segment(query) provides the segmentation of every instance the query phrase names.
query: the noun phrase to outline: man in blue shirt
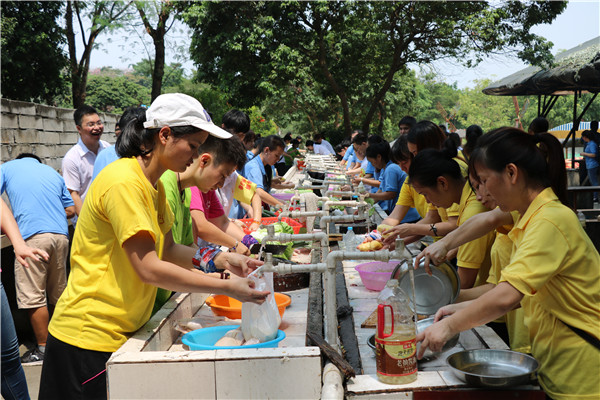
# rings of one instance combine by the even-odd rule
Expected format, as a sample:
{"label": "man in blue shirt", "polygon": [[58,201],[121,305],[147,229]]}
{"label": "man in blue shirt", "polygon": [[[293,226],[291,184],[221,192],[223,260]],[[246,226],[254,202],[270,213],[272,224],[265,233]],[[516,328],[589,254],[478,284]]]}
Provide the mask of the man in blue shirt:
{"label": "man in blue shirt", "polygon": [[284,152],[284,142],[278,135],[272,135],[262,139],[259,149],[259,153],[251,160],[247,162],[243,169],[242,174],[245,178],[253,182],[257,185],[256,191],[264,203],[271,205],[283,205],[283,203],[269,194],[272,187],[277,188],[292,188],[294,184],[288,183],[281,183],[273,179],[273,166]]}
{"label": "man in blue shirt", "polygon": [[28,246],[45,250],[50,256],[48,261],[28,259],[29,268],[23,267],[19,262],[15,262],[15,283],[17,295],[17,304],[20,309],[27,309],[32,327],[37,340],[37,346],[25,353],[21,362],[42,361],[48,334],[49,308],[56,304],[66,285],[66,263],[69,243],[67,219],[75,215],[74,203],[62,177],[52,168],[41,163],[40,159],[32,154],[21,154],[14,160],[0,165],[0,193],[6,192],[21,234]]}

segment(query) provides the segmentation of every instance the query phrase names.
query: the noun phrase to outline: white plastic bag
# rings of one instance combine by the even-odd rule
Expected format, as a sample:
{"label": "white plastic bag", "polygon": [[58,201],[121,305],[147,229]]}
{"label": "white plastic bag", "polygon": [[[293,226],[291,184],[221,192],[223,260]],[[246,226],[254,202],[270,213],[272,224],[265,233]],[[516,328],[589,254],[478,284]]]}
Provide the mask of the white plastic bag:
{"label": "white plastic bag", "polygon": [[255,289],[261,291],[269,291],[270,293],[264,303],[260,305],[254,303],[246,302],[242,303],[242,318],[241,327],[245,340],[257,339],[260,343],[271,340],[276,338],[281,320],[273,292],[273,272],[264,273],[258,272],[258,274],[252,273],[247,277],[255,282]]}

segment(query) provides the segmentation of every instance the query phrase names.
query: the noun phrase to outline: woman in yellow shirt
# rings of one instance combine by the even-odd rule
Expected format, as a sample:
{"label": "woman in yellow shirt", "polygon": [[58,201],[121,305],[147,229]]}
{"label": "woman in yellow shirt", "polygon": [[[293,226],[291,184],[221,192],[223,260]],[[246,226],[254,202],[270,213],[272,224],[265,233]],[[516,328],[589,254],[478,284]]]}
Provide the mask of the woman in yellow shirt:
{"label": "woman in yellow shirt", "polygon": [[[549,134],[530,136],[515,128],[503,128],[482,137],[479,147],[472,156],[471,162],[481,183],[505,213],[505,218],[490,222],[499,213],[495,210],[483,217],[489,223],[471,224],[471,236],[483,232],[491,225],[509,223],[511,219],[506,212],[517,211],[521,216],[508,235],[515,245],[509,264],[502,271],[502,275],[496,287],[473,301],[444,307],[436,314],[437,322],[416,337],[422,343],[418,357],[422,356],[425,349],[439,350],[448,339],[459,332],[491,321],[521,305],[531,344],[531,352],[540,364],[538,375],[540,384],[548,396],[556,400],[579,399],[597,399],[600,395],[600,355],[598,345],[598,327],[600,323],[600,256],[571,209],[564,205],[566,198],[566,173],[562,148],[557,139]],[[441,244],[435,249],[427,249],[416,258],[437,259],[434,253],[445,245]],[[461,236],[460,227],[453,236]],[[444,314],[450,316],[439,321]]]}
{"label": "woman in yellow shirt", "polygon": [[[388,217],[382,221],[382,225],[395,226],[390,230],[386,231],[386,237],[385,244],[392,247],[396,237],[398,236],[404,239],[406,243],[411,243],[427,235],[437,237],[445,235],[455,229],[458,216],[457,207],[453,206],[448,210],[431,206],[423,196],[416,192],[408,179],[402,187],[395,207]],[[428,121],[419,121],[407,135],[401,135],[396,141],[392,149],[392,158],[407,174],[413,158],[419,151],[430,148],[441,149],[445,144],[444,137],[438,125]],[[399,224],[411,207],[415,207],[422,219],[415,223],[409,223]]]}
{"label": "woman in yellow shirt", "polygon": [[[458,204],[458,215],[457,226],[461,225],[471,217],[478,214],[489,210],[477,200],[458,163],[453,159],[456,155],[456,149],[447,148],[442,150],[427,149],[419,152],[413,160],[409,169],[410,183],[417,192],[425,196],[428,202],[437,207],[448,208],[454,204]],[[495,233],[491,232],[477,239],[459,247],[457,257],[457,264],[462,288],[469,288],[482,285],[486,282],[491,262],[489,253],[494,240]]]}
{"label": "woman in yellow shirt", "polygon": [[170,229],[173,221],[173,214],[168,205],[160,177],[168,169],[182,173],[199,155],[199,148],[209,134],[227,140],[232,136],[213,124],[208,114],[197,100],[189,96],[175,93],[159,96],[145,113],[127,124],[116,141],[117,152],[121,158],[107,166],[92,183],[82,209],[73,240],[71,255],[71,271],[67,286],[57,304],[51,321],[40,386],[39,399],[106,398],[106,361],[121,345],[149,319],[158,287],[175,291],[220,293],[245,301],[262,303],[269,292],[255,291],[250,279],[221,280],[198,273],[194,266],[207,272],[225,268],[243,277],[258,263],[236,253],[225,253],[213,248],[194,249],[174,243]]}

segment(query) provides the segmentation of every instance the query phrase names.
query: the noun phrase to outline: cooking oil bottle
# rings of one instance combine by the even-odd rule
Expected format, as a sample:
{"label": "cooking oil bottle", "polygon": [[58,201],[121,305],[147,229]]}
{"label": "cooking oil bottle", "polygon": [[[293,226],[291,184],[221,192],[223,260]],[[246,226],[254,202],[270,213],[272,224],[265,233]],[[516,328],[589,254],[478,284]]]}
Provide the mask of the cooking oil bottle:
{"label": "cooking oil bottle", "polygon": [[375,336],[377,376],[380,381],[389,384],[405,384],[417,380],[416,337],[416,326],[413,313],[410,307],[408,297],[399,286],[398,280],[392,279],[387,282],[386,286],[381,292],[378,298],[377,323],[377,331]]}

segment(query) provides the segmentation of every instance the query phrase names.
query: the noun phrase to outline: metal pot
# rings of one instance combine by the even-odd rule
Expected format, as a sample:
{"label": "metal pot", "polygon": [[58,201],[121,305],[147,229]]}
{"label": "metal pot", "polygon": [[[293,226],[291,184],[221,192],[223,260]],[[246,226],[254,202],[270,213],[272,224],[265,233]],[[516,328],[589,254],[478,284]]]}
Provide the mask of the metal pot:
{"label": "metal pot", "polygon": [[508,350],[478,349],[458,352],[451,355],[447,358],[447,362],[454,374],[470,385],[476,386],[500,388],[512,387],[527,384],[534,383],[539,364],[535,358],[525,354]]}

